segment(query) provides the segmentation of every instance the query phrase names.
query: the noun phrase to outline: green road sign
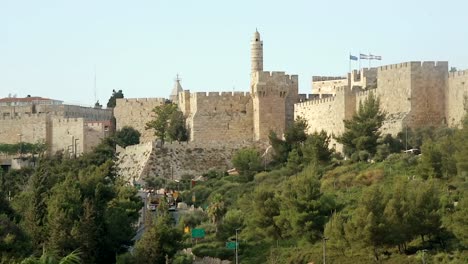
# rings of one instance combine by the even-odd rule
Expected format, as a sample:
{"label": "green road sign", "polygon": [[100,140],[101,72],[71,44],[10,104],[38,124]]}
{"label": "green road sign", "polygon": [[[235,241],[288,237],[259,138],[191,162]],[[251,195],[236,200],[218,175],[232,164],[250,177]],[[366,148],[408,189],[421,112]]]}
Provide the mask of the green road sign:
{"label": "green road sign", "polygon": [[226,248],[229,249],[236,249],[236,242],[226,242]]}
{"label": "green road sign", "polygon": [[192,229],[192,238],[204,238],[205,236],[205,230],[203,229]]}

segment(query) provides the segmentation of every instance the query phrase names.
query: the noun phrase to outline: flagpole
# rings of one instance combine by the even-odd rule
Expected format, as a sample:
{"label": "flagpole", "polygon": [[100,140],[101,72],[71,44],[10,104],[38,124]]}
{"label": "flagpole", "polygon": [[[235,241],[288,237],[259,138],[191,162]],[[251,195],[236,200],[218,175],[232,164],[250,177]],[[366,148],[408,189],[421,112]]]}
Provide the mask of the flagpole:
{"label": "flagpole", "polygon": [[349,53],[349,73],[351,73],[351,53]]}
{"label": "flagpole", "polygon": [[361,71],[361,52],[359,52],[359,71]]}
{"label": "flagpole", "polygon": [[369,64],[369,70],[371,67],[371,61],[372,59],[370,51],[369,54],[369,60],[368,58]]}

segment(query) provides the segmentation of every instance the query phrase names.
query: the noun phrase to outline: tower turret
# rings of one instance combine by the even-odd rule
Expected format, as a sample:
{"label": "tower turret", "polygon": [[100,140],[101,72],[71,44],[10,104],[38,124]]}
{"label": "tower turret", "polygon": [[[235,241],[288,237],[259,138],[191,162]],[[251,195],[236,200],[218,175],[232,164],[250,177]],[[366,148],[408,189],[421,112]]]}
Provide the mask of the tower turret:
{"label": "tower turret", "polygon": [[253,36],[251,43],[251,73],[252,73],[259,71],[263,71],[263,42],[260,37],[260,33],[256,30],[256,31]]}

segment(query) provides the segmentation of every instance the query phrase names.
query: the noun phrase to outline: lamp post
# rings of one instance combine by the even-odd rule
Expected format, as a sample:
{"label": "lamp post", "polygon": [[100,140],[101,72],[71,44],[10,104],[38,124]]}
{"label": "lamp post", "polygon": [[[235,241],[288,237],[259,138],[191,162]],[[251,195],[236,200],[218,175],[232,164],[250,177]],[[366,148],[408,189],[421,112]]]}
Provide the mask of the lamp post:
{"label": "lamp post", "polygon": [[326,264],[326,241],[329,239],[324,236],[323,237],[323,264]]}
{"label": "lamp post", "polygon": [[240,263],[238,261],[238,232],[240,229],[241,228],[237,228],[235,231],[236,237],[235,254],[235,262],[236,264]]}

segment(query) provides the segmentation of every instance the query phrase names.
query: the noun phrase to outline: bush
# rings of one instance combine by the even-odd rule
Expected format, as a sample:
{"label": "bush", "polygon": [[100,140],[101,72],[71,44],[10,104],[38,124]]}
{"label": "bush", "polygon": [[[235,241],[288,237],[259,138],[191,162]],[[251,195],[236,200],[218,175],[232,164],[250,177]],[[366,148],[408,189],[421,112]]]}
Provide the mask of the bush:
{"label": "bush", "polygon": [[173,260],[172,263],[175,264],[189,264],[193,263],[193,257],[191,255],[184,253],[180,252],[175,255]]}
{"label": "bush", "polygon": [[192,252],[195,256],[200,257],[205,257],[205,256],[222,259],[223,260],[229,260],[233,259],[234,254],[234,250],[229,249],[225,248],[225,245],[220,243],[203,243],[205,244],[200,244],[195,246],[192,248]]}

